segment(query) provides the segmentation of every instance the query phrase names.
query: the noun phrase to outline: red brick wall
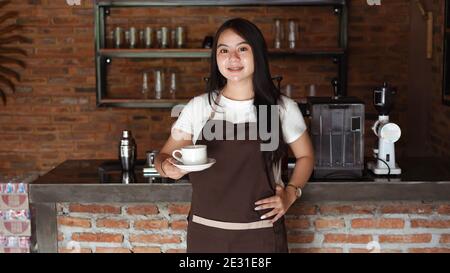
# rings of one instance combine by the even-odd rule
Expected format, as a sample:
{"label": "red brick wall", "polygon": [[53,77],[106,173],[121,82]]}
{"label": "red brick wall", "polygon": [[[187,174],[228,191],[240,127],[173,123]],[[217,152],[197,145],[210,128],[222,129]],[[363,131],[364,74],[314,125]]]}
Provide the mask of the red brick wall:
{"label": "red brick wall", "polygon": [[[324,203],[302,203],[292,206],[286,216],[289,248],[291,252],[324,252],[337,253],[368,252],[367,243],[379,244],[379,252],[443,252],[450,253],[450,204],[446,203],[396,202],[372,202]],[[157,203],[131,205],[119,204],[58,204],[58,214],[59,252],[103,252],[186,252],[186,219],[190,203]]]}
{"label": "red brick wall", "polygon": [[[20,10],[19,22],[25,26],[24,34],[33,39],[33,44],[23,46],[30,53],[27,59],[28,67],[24,72],[16,94],[8,95],[8,106],[0,106],[0,172],[7,174],[44,173],[67,159],[116,158],[117,144],[122,129],[131,129],[135,135],[138,145],[138,155],[142,158],[146,150],[160,147],[168,136],[170,127],[174,119],[169,116],[169,110],[139,109],[95,108],[95,87],[93,13],[91,1],[82,1],[82,5],[70,7],[63,1],[38,1],[16,0],[4,10]],[[371,99],[373,87],[380,86],[385,79],[399,88],[397,110],[391,117],[403,127],[408,111],[404,98],[407,94],[409,4],[408,0],[384,1],[382,5],[369,7],[365,1],[350,1],[349,36],[349,94],[365,99],[368,113],[374,113]],[[209,9],[194,9],[191,14],[184,8],[155,10],[150,17],[148,11],[136,10],[132,18],[137,25],[154,24],[176,25],[188,21],[189,45],[198,44],[205,34],[211,34],[218,25],[228,17],[243,16],[254,20],[263,30],[270,42],[272,16],[281,16],[285,18],[299,14],[301,34],[300,45],[330,45],[335,38],[336,19],[330,9],[318,8],[237,8]],[[331,95],[330,79],[335,74],[334,65],[326,58],[309,58],[297,60],[277,58],[272,61],[273,74],[283,74],[286,83],[294,84],[294,98],[304,97],[308,84],[316,83],[319,95]],[[159,61],[146,60],[121,67],[111,66],[121,76],[110,80],[116,84],[126,87],[128,92],[138,92],[138,73],[140,68],[163,65],[180,69],[180,97],[189,97],[203,92],[202,78],[207,72],[206,60],[189,61],[183,60]],[[373,147],[374,138],[369,130],[372,120],[367,125],[367,152]],[[129,16],[122,13],[111,24],[129,24],[120,16]],[[407,139],[401,138],[398,153],[402,154],[401,143]]]}

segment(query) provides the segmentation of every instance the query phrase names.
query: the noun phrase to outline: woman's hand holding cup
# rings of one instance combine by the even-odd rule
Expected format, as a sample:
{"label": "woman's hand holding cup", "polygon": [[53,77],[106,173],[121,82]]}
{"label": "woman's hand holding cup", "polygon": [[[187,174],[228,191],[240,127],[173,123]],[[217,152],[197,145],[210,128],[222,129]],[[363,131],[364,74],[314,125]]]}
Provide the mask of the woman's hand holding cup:
{"label": "woman's hand holding cup", "polygon": [[175,180],[179,179],[189,172],[184,171],[180,169],[174,165],[175,161],[173,158],[169,157],[162,162],[162,163],[161,167],[163,171],[167,176],[168,177]]}

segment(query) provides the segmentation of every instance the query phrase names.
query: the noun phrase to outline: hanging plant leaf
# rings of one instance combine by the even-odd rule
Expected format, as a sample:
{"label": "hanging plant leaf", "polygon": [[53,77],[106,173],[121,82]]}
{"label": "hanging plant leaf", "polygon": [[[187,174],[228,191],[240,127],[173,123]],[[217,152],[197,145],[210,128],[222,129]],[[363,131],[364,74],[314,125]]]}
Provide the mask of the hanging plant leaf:
{"label": "hanging plant leaf", "polygon": [[1,56],[0,57],[0,65],[1,63],[6,64],[15,64],[22,67],[23,68],[27,67],[26,66],[25,62],[21,60],[9,57]]}
{"label": "hanging plant leaf", "polygon": [[28,56],[28,53],[24,50],[19,48],[1,47],[0,48],[0,54],[19,54],[24,56]]}
{"label": "hanging plant leaf", "polygon": [[5,77],[6,76],[0,75],[0,84],[4,84],[8,86],[12,92],[15,92],[15,86],[12,81]]}
{"label": "hanging plant leaf", "polygon": [[[21,81],[20,73],[7,66],[11,65],[15,65],[25,69],[27,64],[16,56],[28,56],[27,51],[17,47],[16,43],[31,43],[32,40],[19,34],[23,27],[17,23],[17,18],[20,12],[14,11],[7,11],[3,13],[1,12],[4,7],[12,2],[11,0],[0,1],[0,96],[4,105],[6,106],[7,100],[5,87],[14,93],[16,88],[14,82],[11,80]],[[12,19],[11,22],[7,20]],[[16,55],[13,57],[10,55]]]}
{"label": "hanging plant leaf", "polygon": [[31,40],[23,36],[19,35],[15,35],[13,36],[5,37],[1,37],[0,40],[0,44],[6,44],[18,42],[25,43],[31,43]]}
{"label": "hanging plant leaf", "polygon": [[4,15],[0,16],[0,23],[2,23],[9,19],[14,18],[18,18],[16,17],[20,14],[18,12],[14,11],[8,11],[10,12],[6,12]]}
{"label": "hanging plant leaf", "polygon": [[15,24],[11,25],[10,25],[0,29],[0,35],[8,34],[16,30],[20,30],[23,29],[23,26]]}
{"label": "hanging plant leaf", "polygon": [[2,74],[6,74],[7,76],[15,78],[18,81],[20,81],[20,74],[17,72],[9,68],[4,66],[0,66],[0,75]]}
{"label": "hanging plant leaf", "polygon": [[11,2],[11,0],[2,0],[4,1],[0,1],[0,10],[2,8]]}

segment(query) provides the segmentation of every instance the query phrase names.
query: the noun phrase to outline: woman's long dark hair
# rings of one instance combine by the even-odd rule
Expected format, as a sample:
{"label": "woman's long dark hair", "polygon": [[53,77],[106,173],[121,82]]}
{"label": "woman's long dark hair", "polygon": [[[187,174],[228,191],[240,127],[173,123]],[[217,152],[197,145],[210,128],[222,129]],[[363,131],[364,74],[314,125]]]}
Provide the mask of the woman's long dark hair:
{"label": "woman's long dark hair", "polygon": [[[255,95],[253,103],[257,110],[257,123],[258,133],[260,127],[259,110],[259,106],[266,105],[268,110],[267,117],[267,130],[271,133],[271,105],[275,105],[282,103],[280,90],[276,87],[271,77],[268,60],[267,47],[264,37],[258,27],[248,20],[241,18],[235,18],[227,21],[220,26],[215,35],[212,48],[211,63],[211,73],[208,82],[207,89],[210,105],[212,101],[212,95],[218,91],[223,89],[226,84],[227,80],[220,72],[217,63],[216,55],[218,39],[223,32],[228,29],[232,30],[246,41],[252,48],[254,59],[254,63],[253,86]],[[271,165],[278,163],[281,158],[286,154],[287,146],[282,136],[281,121],[278,134],[279,138],[279,144],[277,149],[273,151],[263,151],[264,160]],[[269,143],[270,139],[263,142]]]}

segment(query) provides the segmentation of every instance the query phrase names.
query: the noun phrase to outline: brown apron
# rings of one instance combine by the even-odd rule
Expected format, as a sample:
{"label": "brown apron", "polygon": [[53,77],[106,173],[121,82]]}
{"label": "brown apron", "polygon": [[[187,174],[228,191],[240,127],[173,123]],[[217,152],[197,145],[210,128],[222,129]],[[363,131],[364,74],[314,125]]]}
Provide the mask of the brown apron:
{"label": "brown apron", "polygon": [[[248,140],[250,126],[256,126],[256,122],[251,122],[236,124],[226,121],[212,119],[215,109],[200,133],[202,137],[195,143],[207,145],[208,157],[216,159],[216,163],[208,169],[198,172],[190,172],[189,176],[193,191],[192,193],[191,210],[188,217],[187,240],[187,253],[207,252],[224,253],[235,253],[254,252],[261,253],[288,252],[284,216],[272,225],[268,220],[261,220],[259,217],[273,209],[255,211],[255,201],[275,195],[275,181],[272,167],[265,163],[260,147],[261,141],[259,137],[255,140]],[[207,124],[213,127],[212,131],[223,125],[224,136],[223,140],[206,140],[203,136]],[[238,126],[245,126],[245,140],[238,140]],[[234,126],[234,131],[225,130],[225,126]],[[231,141],[229,137],[234,137]]]}

